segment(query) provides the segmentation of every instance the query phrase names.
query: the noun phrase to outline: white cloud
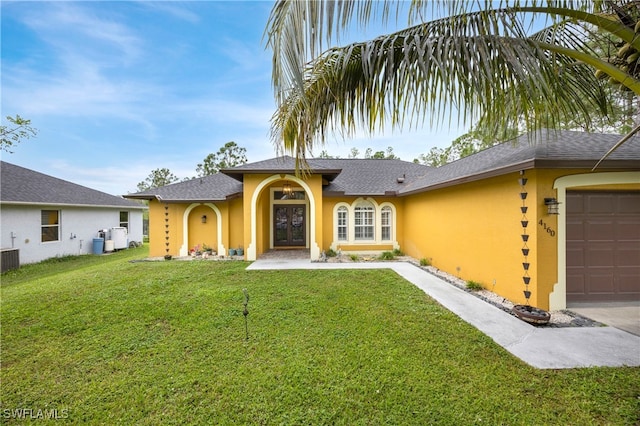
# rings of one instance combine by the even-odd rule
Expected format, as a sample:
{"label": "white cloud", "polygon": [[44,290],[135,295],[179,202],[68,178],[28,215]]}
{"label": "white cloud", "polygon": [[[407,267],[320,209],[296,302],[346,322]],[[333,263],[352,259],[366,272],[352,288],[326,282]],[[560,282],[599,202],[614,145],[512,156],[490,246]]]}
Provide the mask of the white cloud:
{"label": "white cloud", "polygon": [[96,13],[88,8],[83,8],[81,2],[51,2],[42,4],[35,13],[28,13],[24,22],[45,41],[50,44],[63,55],[72,52],[77,52],[91,56],[102,54],[101,50],[112,49],[119,52],[119,56],[111,56],[120,60],[132,60],[138,58],[143,48],[142,41],[133,30],[117,21],[118,15],[103,14],[99,17]]}
{"label": "white cloud", "polygon": [[194,24],[200,22],[200,17],[195,13],[189,10],[188,11],[189,2],[181,2],[177,3],[172,1],[154,1],[152,2],[143,0],[136,2],[140,5],[149,10],[167,14],[177,18]]}

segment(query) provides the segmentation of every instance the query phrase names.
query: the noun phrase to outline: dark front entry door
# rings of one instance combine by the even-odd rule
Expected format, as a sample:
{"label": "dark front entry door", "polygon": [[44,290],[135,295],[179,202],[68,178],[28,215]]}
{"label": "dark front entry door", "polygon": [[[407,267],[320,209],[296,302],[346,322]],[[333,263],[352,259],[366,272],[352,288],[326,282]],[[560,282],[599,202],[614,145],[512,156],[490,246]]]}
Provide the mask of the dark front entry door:
{"label": "dark front entry door", "polygon": [[274,246],[306,246],[305,205],[274,205]]}

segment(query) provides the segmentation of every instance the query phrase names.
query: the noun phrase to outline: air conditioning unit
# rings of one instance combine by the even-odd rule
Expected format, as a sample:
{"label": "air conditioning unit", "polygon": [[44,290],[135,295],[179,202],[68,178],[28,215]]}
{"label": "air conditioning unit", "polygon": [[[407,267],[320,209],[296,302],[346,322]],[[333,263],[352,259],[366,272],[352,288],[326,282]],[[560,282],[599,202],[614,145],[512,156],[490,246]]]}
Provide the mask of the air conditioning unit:
{"label": "air conditioning unit", "polygon": [[112,227],[110,230],[110,237],[109,239],[113,241],[114,247],[112,247],[116,250],[128,248],[128,237],[127,228],[123,227]]}

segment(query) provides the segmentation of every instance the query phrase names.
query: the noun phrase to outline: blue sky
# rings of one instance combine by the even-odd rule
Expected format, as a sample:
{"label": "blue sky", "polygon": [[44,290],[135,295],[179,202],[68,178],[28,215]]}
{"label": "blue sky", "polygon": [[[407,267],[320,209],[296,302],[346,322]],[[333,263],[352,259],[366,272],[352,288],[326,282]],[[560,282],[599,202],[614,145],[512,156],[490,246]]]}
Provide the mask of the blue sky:
{"label": "blue sky", "polygon": [[[271,52],[265,48],[263,34],[272,5],[272,1],[183,1],[179,2],[123,1],[67,1],[41,2],[4,0],[0,3],[2,20],[1,59],[1,117],[20,115],[31,120],[39,135],[16,146],[13,154],[2,153],[2,160],[115,195],[130,193],[156,168],[167,168],[180,178],[195,176],[196,164],[231,140],[246,148],[249,162],[275,157],[276,151],[269,138],[270,119],[275,109],[271,84]],[[331,155],[347,157],[352,146],[358,148],[362,155],[368,146],[377,152],[393,145],[394,152],[404,160],[411,161],[434,146],[445,147],[465,130],[455,128],[425,129],[330,141],[324,148]],[[369,34],[353,34],[354,39],[365,39],[376,31]]]}

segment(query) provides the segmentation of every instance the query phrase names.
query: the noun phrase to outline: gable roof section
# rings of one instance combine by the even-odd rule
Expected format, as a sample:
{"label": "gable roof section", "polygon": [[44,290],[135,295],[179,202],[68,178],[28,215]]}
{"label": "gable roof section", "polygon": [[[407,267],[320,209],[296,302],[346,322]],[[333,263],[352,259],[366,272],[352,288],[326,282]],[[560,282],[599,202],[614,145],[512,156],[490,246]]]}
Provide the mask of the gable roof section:
{"label": "gable roof section", "polygon": [[[524,135],[511,142],[506,142],[432,170],[421,178],[409,184],[401,190],[400,194],[405,195],[482,179],[521,170],[536,168],[592,168],[605,154],[612,147],[621,139],[622,135],[578,132],[574,131],[542,131],[535,136],[535,140],[531,141],[528,135]],[[598,168],[604,169],[640,169],[640,137],[635,136],[612,153]]]}
{"label": "gable roof section", "polygon": [[0,202],[5,204],[42,205],[62,205],[145,209],[146,207],[128,200],[47,175],[3,161],[0,164]]}
{"label": "gable roof section", "polygon": [[[239,181],[243,181],[244,174],[296,174],[296,160],[290,156],[282,156],[252,163],[248,163],[232,168],[221,170],[221,173],[228,175]],[[317,159],[307,159],[308,167],[308,172],[315,174],[321,174],[326,179],[331,181],[343,171],[329,162],[322,162]]]}
{"label": "gable roof section", "polygon": [[183,202],[200,202],[223,201],[241,195],[243,186],[241,182],[229,176],[219,173],[200,178],[195,178],[190,180],[172,184],[157,188],[152,188],[148,190],[132,194],[125,195],[126,198],[151,200],[156,199],[159,201],[170,203]]}

